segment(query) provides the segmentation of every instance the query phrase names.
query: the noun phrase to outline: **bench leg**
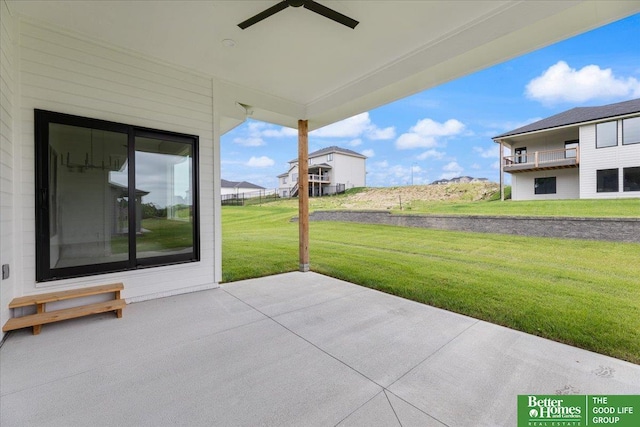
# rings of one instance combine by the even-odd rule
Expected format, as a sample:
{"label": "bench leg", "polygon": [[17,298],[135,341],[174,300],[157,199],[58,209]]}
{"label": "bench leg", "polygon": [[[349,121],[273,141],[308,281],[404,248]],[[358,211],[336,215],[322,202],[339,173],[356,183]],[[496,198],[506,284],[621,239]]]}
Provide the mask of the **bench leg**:
{"label": "bench leg", "polygon": [[[122,309],[118,309],[115,311],[116,313],[117,318],[122,318]],[[121,292],[119,291],[115,291],[115,299],[117,300],[121,299]]]}
{"label": "bench leg", "polygon": [[[34,325],[33,328],[33,335],[37,335],[40,334],[42,325]],[[44,312],[45,310],[45,304],[43,303],[39,304],[37,304],[37,313],[39,314]]]}

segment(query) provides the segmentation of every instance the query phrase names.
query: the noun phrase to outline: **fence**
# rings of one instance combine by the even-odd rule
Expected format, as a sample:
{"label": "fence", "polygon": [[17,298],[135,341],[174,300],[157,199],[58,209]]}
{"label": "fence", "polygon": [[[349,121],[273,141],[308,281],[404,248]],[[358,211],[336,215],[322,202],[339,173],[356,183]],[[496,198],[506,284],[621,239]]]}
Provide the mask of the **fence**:
{"label": "fence", "polygon": [[225,194],[221,195],[221,204],[224,206],[243,206],[247,204],[260,204],[276,200],[280,198],[276,189],[270,190],[265,189],[253,192],[249,192],[230,194]]}

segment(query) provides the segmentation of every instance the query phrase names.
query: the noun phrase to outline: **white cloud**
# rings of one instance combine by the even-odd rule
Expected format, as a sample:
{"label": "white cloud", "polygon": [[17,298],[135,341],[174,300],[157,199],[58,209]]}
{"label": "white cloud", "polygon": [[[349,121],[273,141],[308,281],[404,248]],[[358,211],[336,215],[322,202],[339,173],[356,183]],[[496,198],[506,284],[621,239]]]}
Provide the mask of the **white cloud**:
{"label": "white cloud", "polygon": [[374,167],[379,168],[387,168],[389,165],[387,160],[382,161],[378,162],[377,162],[373,164]]}
{"label": "white cloud", "polygon": [[443,152],[438,151],[434,149],[430,149],[422,153],[417,156],[417,160],[425,160],[429,158],[442,159],[445,155],[445,153]]}
{"label": "white cloud", "polygon": [[482,168],[479,164],[475,163],[471,165],[471,169],[478,170],[482,169]]}
{"label": "white cloud", "polygon": [[369,158],[371,158],[375,156],[375,153],[373,149],[366,149],[361,152],[361,154]]}
{"label": "white cloud", "polygon": [[233,139],[233,143],[247,147],[254,147],[267,145],[264,138],[272,138],[293,137],[297,136],[297,131],[298,130],[284,127],[277,127],[277,126],[262,122],[249,120],[245,127],[241,128],[240,134]]}
{"label": "white cloud", "polygon": [[379,128],[372,122],[368,112],[365,112],[310,132],[310,136],[322,138],[356,138],[365,137],[372,140],[380,140],[391,139],[395,137],[395,127],[388,127],[383,129]]}
{"label": "white cloud", "polygon": [[483,158],[494,158],[499,157],[499,145],[494,143],[491,147],[487,148],[480,147],[476,146],[473,147],[473,151],[477,153]]}
{"label": "white cloud", "polygon": [[395,137],[395,127],[389,127],[382,129],[375,127],[371,128],[367,131],[367,137],[372,140],[389,140]]}
{"label": "white cloud", "polygon": [[275,164],[274,160],[266,156],[256,157],[252,156],[248,161],[246,164],[246,166],[262,168],[273,166]]}
{"label": "white cloud", "polygon": [[442,167],[444,168],[441,169],[445,172],[439,177],[442,179],[450,179],[456,177],[461,176],[465,169],[456,162],[457,161],[453,161]]}
{"label": "white cloud", "polygon": [[465,125],[456,119],[450,119],[443,123],[440,123],[428,118],[417,121],[417,123],[409,129],[409,132],[402,134],[396,141],[396,147],[399,149],[432,148],[438,145],[438,138],[443,138],[454,136],[463,132]]}
{"label": "white cloud", "polygon": [[297,137],[298,133],[296,129],[285,127],[278,128],[269,128],[262,130],[261,134],[266,137]]}
{"label": "white cloud", "polygon": [[251,147],[255,147],[265,145],[265,143],[263,139],[259,137],[253,136],[250,136],[246,137],[237,137],[233,139],[234,143],[239,145]]}
{"label": "white cloud", "polygon": [[630,98],[640,97],[640,81],[633,77],[616,77],[610,68],[602,69],[597,65],[588,65],[578,70],[572,68],[564,61],[560,61],[550,67],[539,76],[530,81],[526,87],[526,95],[530,98],[548,104],[563,102],[577,103],[595,99]]}
{"label": "white cloud", "polygon": [[362,139],[358,138],[352,140],[347,144],[352,147],[356,147],[362,144]]}

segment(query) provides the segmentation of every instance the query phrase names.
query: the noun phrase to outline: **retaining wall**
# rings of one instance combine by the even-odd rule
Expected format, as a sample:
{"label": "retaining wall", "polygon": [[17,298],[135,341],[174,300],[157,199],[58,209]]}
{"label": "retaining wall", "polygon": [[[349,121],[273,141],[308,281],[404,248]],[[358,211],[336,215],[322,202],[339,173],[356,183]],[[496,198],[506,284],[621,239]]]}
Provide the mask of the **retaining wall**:
{"label": "retaining wall", "polygon": [[566,218],[532,217],[478,216],[432,215],[398,215],[383,211],[315,211],[310,214],[310,221],[335,221],[352,222],[450,230],[474,232],[482,232],[545,237],[570,238],[640,243],[640,218],[584,218],[578,217]]}

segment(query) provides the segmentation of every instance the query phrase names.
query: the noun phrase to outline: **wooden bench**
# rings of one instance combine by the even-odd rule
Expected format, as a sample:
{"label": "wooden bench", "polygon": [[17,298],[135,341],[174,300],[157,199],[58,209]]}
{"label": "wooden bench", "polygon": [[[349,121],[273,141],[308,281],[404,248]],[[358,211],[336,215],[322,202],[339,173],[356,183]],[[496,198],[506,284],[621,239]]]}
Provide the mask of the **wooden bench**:
{"label": "wooden bench", "polygon": [[[9,319],[2,328],[3,332],[29,327],[33,327],[33,334],[36,335],[40,333],[42,325],[59,321],[105,312],[114,311],[118,318],[122,318],[122,310],[127,303],[119,296],[124,288],[122,283],[111,284],[89,287],[79,289],[53,292],[15,298],[8,304],[11,309],[36,305],[37,313]],[[46,312],[46,303],[96,295],[114,293],[114,300],[89,304]]]}

